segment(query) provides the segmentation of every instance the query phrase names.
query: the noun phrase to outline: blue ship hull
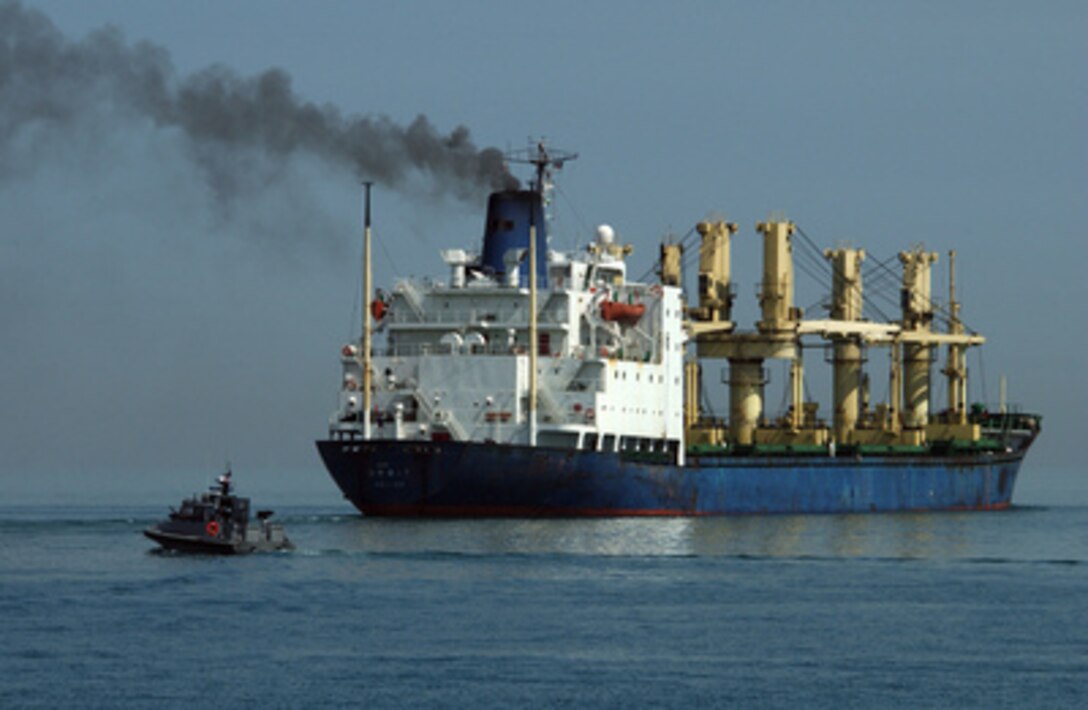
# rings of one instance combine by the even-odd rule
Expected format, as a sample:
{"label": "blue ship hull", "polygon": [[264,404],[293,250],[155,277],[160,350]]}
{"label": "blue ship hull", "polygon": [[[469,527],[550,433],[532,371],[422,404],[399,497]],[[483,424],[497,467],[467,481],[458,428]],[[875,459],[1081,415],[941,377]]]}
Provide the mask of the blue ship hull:
{"label": "blue ship hull", "polygon": [[1024,449],[1006,453],[853,457],[801,456],[691,456],[685,466],[628,460],[619,454],[477,443],[334,440],[317,441],[324,463],[345,497],[365,515],[419,517],[705,516],[716,515],[884,512],[922,510],[989,510],[1009,507]]}

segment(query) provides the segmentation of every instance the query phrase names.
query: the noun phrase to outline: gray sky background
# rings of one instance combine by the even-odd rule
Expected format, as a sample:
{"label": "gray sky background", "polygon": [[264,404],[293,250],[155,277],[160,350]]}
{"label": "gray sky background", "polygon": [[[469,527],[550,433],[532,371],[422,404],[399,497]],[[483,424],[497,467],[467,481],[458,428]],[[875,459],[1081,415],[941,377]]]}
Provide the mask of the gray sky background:
{"label": "gray sky background", "polygon": [[[1085,347],[1088,120],[1088,7],[1085,3],[925,2],[659,2],[170,2],[43,0],[23,3],[20,12],[42,13],[72,43],[109,24],[121,31],[123,47],[146,41],[161,47],[178,78],[217,64],[247,78],[277,66],[289,75],[296,98],[407,127],[423,114],[441,137],[465,125],[477,147],[520,148],[534,135],[582,155],[562,172],[553,235],[559,247],[585,242],[597,223],[607,222],[636,247],[632,272],[648,270],[664,233],[682,234],[707,215],[723,214],[742,225],[733,248],[742,323],[754,322],[760,251],[753,225],[774,210],[786,214],[823,247],[849,241],[870,251],[870,264],[920,242],[941,253],[934,290],[945,295],[948,248],[955,248],[964,319],[990,339],[981,361],[972,354],[972,397],[996,401],[998,375],[1008,374],[1011,400],[1045,414],[1045,433],[1026,465],[1024,485],[1060,500],[1067,490],[1084,496],[1080,420],[1088,392],[1082,363]],[[318,151],[197,151],[181,127],[93,97],[70,119],[12,122],[9,102],[0,121],[0,502],[106,499],[116,491],[157,500],[200,487],[229,456],[253,494],[321,503],[338,499],[313,447],[336,400],[339,345],[356,331],[360,202],[354,170]],[[445,274],[437,249],[476,245],[482,232],[483,190],[449,188],[447,176],[408,168],[394,189],[379,184],[375,206],[377,278],[387,286],[395,274]],[[233,172],[229,195],[213,178],[218,167]],[[808,283],[797,298],[806,307],[820,294]]]}

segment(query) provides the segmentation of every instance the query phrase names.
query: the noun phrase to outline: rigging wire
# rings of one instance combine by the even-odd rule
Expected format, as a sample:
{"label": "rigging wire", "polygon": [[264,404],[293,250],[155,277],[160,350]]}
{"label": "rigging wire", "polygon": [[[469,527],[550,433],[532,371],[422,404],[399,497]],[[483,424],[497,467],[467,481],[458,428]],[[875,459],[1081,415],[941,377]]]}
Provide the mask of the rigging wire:
{"label": "rigging wire", "polygon": [[386,246],[384,240],[381,240],[374,238],[373,241],[377,242],[381,250],[387,261],[388,261],[394,275],[400,275],[403,273],[397,268],[396,264]]}
{"label": "rigging wire", "polygon": [[[948,307],[935,300],[931,297],[928,305],[933,309],[934,313],[938,313],[942,316],[945,323],[952,323],[952,316]],[[961,317],[957,319],[959,323],[970,335],[976,335],[979,333],[972,328]],[[877,265],[878,268],[882,268],[890,272],[895,275],[883,262]]]}
{"label": "rigging wire", "polygon": [[[871,310],[875,311],[880,318],[887,322],[891,322],[891,318],[869,298],[858,282],[850,287],[854,290],[858,290],[862,301],[863,307],[867,305]],[[822,255],[819,248],[801,227],[795,224],[796,231],[802,238],[801,245],[809,250],[810,257],[815,253]],[[826,273],[832,277],[833,284],[842,282],[843,277],[840,271],[833,265],[821,259]],[[805,253],[802,248],[798,253]]]}
{"label": "rigging wire", "polygon": [[816,401],[812,394],[812,392],[808,382],[807,376],[803,381],[804,398],[804,403],[812,402]]}
{"label": "rigging wire", "polygon": [[815,273],[812,266],[801,260],[796,260],[795,264],[798,268],[801,271],[818,283],[822,281],[821,274]]}
{"label": "rigging wire", "polygon": [[989,401],[987,391],[987,383],[984,363],[983,350],[982,348],[975,348],[978,359],[980,372],[982,396],[981,401],[988,406]]}
{"label": "rigging wire", "polygon": [[[679,243],[684,250],[684,257],[682,257],[681,270],[683,274],[688,268],[687,260],[690,254],[697,254],[698,252],[687,250],[684,246],[689,237],[695,233],[696,229],[694,225],[681,239]],[[659,263],[655,261],[653,265],[637,280],[640,282],[645,282],[659,269]]]}
{"label": "rigging wire", "polygon": [[700,375],[700,382],[701,406],[699,414],[702,415],[704,411],[711,418],[715,418],[716,414],[710,400],[705,378]]}
{"label": "rigging wire", "polygon": [[[873,312],[886,323],[894,321],[876,301],[880,300],[884,306],[895,310],[901,306],[898,294],[892,295],[887,291],[898,291],[901,277],[887,265],[899,255],[893,254],[868,266],[862,273],[866,288],[861,290],[862,307]],[[795,264],[799,270],[818,283],[822,283],[830,275],[833,285],[843,278],[835,267],[824,258],[823,252],[811,237],[799,226],[795,224],[796,231],[801,238],[797,243],[800,248],[796,252]],[[693,226],[677,243],[682,247],[681,272],[686,275],[697,262],[698,251],[686,248],[696,230]],[[952,317],[949,308],[930,297],[929,306],[934,312],[942,316],[945,323],[951,323]],[[644,281],[654,274],[659,264],[654,264],[639,280]],[[827,303],[827,296],[823,295],[804,311]],[[978,333],[960,318],[959,322],[969,334]],[[859,283],[851,288],[861,288]]]}
{"label": "rigging wire", "polygon": [[901,284],[901,279],[899,275],[887,268],[887,263],[899,255],[894,254],[889,257],[873,265],[866,268],[863,273],[867,288],[876,291],[882,291],[888,288],[893,288],[898,289]]}
{"label": "rigging wire", "polygon": [[[355,279],[353,291],[353,304],[351,318],[347,332],[346,342],[352,342],[355,331],[354,328],[360,321],[360,315],[362,295],[362,269],[358,269],[355,274]],[[362,250],[360,248],[359,263],[363,264]]]}
{"label": "rigging wire", "polygon": [[866,279],[873,283],[885,281],[897,284],[901,281],[898,273],[891,271],[887,264],[899,255],[894,253],[888,257],[870,264],[867,264],[864,270],[864,274]]}
{"label": "rigging wire", "polygon": [[818,299],[807,306],[803,309],[803,313],[808,313],[817,308],[822,308],[826,310],[830,310],[830,299],[825,295],[821,295]]}
{"label": "rigging wire", "polygon": [[[799,249],[794,253],[798,256],[795,262],[798,268],[821,286],[825,284],[827,277],[833,277],[832,271],[821,254],[815,254],[812,247],[804,242],[799,242]],[[822,294],[802,311],[806,313],[819,306],[828,307],[828,294]],[[822,272],[817,275],[814,271]]]}
{"label": "rigging wire", "polygon": [[[586,234],[593,235],[593,230],[577,208],[573,201],[557,183],[553,183],[553,188],[558,195],[563,198],[566,204],[574,215],[580,226],[584,229]],[[577,249],[576,236],[572,233],[571,238],[572,243],[570,248],[573,251]]]}
{"label": "rigging wire", "polygon": [[680,245],[686,249],[689,245],[688,243],[695,234],[697,230],[697,224],[689,229],[687,233],[682,237],[680,241]]}
{"label": "rigging wire", "polygon": [[[885,314],[881,309],[872,299],[863,298],[863,304],[874,311],[886,322],[892,322],[894,319]],[[892,297],[882,292],[876,292],[871,294],[876,298],[883,300],[887,306],[894,308],[900,304]]]}
{"label": "rigging wire", "polygon": [[[790,398],[791,392],[791,387],[783,387],[778,412],[779,417],[785,416]],[[790,379],[790,361],[786,360],[782,362],[783,381],[789,383]]]}
{"label": "rigging wire", "polygon": [[794,224],[796,232],[802,237],[803,241],[802,243],[806,246],[813,252],[822,256],[823,252],[799,225]]}
{"label": "rigging wire", "polygon": [[828,265],[827,261],[821,255],[817,256],[803,248],[796,251],[795,253],[798,258],[794,260],[798,262],[803,260],[816,269],[823,272],[825,276],[832,276],[832,272]]}

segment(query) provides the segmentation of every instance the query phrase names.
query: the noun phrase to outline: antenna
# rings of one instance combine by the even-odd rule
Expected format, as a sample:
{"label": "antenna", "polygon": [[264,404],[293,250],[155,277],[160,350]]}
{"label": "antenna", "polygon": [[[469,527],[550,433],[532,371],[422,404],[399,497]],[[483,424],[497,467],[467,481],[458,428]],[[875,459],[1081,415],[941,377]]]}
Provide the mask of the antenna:
{"label": "antenna", "polygon": [[535,178],[530,184],[530,189],[543,195],[551,189],[551,177],[554,170],[561,170],[565,163],[578,157],[576,153],[555,149],[549,149],[546,145],[546,139],[542,138],[532,145],[523,149],[508,152],[505,156],[507,162],[533,165],[535,170]]}

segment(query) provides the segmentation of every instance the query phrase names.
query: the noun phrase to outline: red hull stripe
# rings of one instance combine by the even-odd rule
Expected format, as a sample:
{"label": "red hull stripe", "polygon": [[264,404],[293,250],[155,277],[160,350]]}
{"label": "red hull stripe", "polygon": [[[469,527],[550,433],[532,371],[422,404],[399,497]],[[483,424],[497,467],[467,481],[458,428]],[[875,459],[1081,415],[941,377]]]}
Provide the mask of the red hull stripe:
{"label": "red hull stripe", "polygon": [[[382,504],[363,504],[357,506],[365,515],[397,517],[688,517],[709,517],[725,515],[751,515],[754,513],[724,513],[661,509],[572,508],[557,509],[532,507],[510,506],[449,506]],[[1010,507],[1010,502],[998,502],[989,505],[963,506],[954,506],[938,508],[921,508],[875,512],[929,512],[938,511],[957,512],[991,510],[1003,510]],[[803,511],[783,511],[775,514],[807,514]],[[852,511],[836,511],[829,514],[848,514]],[[860,514],[870,511],[853,511]]]}

